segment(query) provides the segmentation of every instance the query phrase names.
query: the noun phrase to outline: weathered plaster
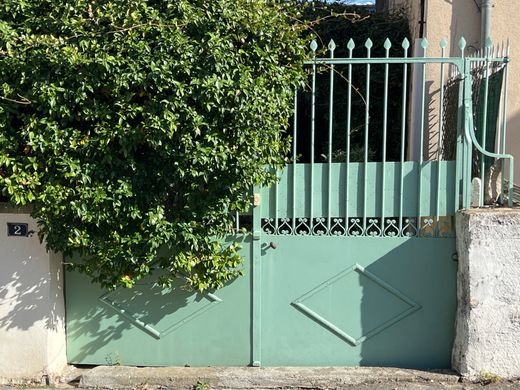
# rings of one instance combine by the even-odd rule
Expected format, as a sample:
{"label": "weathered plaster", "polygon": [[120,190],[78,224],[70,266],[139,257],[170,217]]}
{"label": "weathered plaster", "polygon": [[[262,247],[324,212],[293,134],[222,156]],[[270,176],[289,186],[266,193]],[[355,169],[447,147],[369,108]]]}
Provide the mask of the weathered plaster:
{"label": "weathered plaster", "polygon": [[475,377],[484,372],[492,373],[507,378],[520,377],[520,210],[512,209],[492,209],[486,210],[476,209],[469,211],[461,211],[457,216],[457,246],[459,266],[458,273],[458,303],[456,327],[456,336],[453,353],[453,368],[464,375]]}

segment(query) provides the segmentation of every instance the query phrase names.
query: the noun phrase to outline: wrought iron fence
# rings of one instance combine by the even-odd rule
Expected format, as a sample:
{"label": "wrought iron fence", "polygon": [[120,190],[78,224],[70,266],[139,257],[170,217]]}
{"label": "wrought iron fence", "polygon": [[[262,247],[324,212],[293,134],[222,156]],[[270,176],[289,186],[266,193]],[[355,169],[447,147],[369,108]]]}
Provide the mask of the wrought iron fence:
{"label": "wrought iron fence", "polygon": [[[351,39],[345,46],[345,56],[337,57],[338,47],[333,40],[323,49],[314,41],[309,45],[314,58],[306,64],[310,71],[308,86],[295,93],[295,108],[292,127],[292,163],[278,174],[281,180],[270,188],[262,188],[261,228],[265,234],[395,237],[441,237],[454,235],[453,216],[458,209],[471,207],[471,183],[474,176],[479,176],[482,183],[488,183],[492,172],[503,172],[504,161],[509,160],[509,194],[513,183],[513,156],[505,154],[508,48],[494,49],[488,41],[483,52],[468,56],[466,42],[463,38],[458,42],[459,56],[446,56],[448,41],[439,42],[440,57],[410,57],[410,42],[406,39],[396,47],[387,39],[379,49],[383,56],[373,57],[374,44],[369,38],[364,44],[365,56],[354,57],[355,44]],[[502,185],[497,201],[511,205],[512,198]],[[437,94],[429,95],[427,83],[440,85]],[[483,205],[487,199],[482,184],[477,204]],[[437,75],[427,74],[427,65],[440,67]],[[437,109],[436,125],[429,122],[428,114]],[[430,46],[426,39],[419,43],[425,53]],[[419,112],[415,122],[411,120],[412,112]],[[411,96],[410,86],[420,93]],[[414,143],[418,145],[416,154],[411,153]],[[401,82],[389,83],[397,77]],[[425,146],[425,136],[430,144]]]}

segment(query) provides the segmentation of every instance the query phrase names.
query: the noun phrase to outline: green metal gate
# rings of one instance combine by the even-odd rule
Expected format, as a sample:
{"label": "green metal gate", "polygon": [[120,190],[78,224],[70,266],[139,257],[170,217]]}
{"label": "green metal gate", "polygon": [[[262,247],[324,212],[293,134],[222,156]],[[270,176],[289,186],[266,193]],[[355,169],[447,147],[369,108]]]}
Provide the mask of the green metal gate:
{"label": "green metal gate", "polygon": [[[278,174],[280,181],[271,188],[255,189],[252,204],[250,235],[227,237],[228,242],[241,241],[247,274],[219,291],[203,294],[182,290],[182,280],[170,290],[162,290],[146,280],[131,290],[102,291],[79,274],[68,272],[66,281],[68,352],[69,363],[86,364],[179,365],[260,365],[271,366],[296,365],[371,365],[428,368],[450,368],[456,298],[456,262],[454,215],[459,208],[470,206],[472,177],[485,174],[473,171],[474,153],[483,166],[483,155],[499,162],[512,157],[505,155],[505,121],[492,130],[498,146],[490,153],[478,144],[489,146],[485,127],[489,122],[486,115],[477,141],[473,119],[474,69],[484,69],[483,102],[487,102],[490,75],[500,71],[507,77],[507,55],[495,55],[489,44],[483,56],[466,57],[465,40],[460,41],[461,57],[445,57],[446,41],[440,42],[441,58],[410,58],[408,40],[395,50],[387,39],[382,57],[371,58],[373,44],[369,39],[363,48],[366,54],[361,58],[354,57],[354,42],[346,44],[346,55],[337,59],[334,41],[328,45],[328,57],[320,58],[317,42],[310,44],[315,58],[308,63],[310,70],[309,85],[295,95],[295,113],[292,128],[293,154],[291,163]],[[438,124],[434,132],[427,119],[430,104],[426,91],[426,67],[434,63],[439,69]],[[408,91],[412,73],[422,68],[420,102],[413,102]],[[414,162],[407,157],[410,132],[419,136],[419,154]],[[409,104],[419,104],[419,128],[409,129]],[[396,71],[401,79],[399,94],[389,86],[389,76]],[[399,99],[401,112],[388,112],[389,99]],[[356,97],[364,103],[362,112],[352,110]],[[249,218],[237,216],[237,229]],[[383,118],[376,130],[371,119]],[[356,116],[363,119],[361,127],[354,124]],[[358,73],[364,85],[354,84]]]}

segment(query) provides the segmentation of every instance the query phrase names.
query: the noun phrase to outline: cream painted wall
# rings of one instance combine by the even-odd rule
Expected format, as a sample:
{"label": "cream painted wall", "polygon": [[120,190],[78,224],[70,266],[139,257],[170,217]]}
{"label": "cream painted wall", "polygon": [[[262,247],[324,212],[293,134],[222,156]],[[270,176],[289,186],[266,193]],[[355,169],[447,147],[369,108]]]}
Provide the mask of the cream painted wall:
{"label": "cream painted wall", "polygon": [[[461,54],[458,45],[458,41],[462,36],[466,39],[468,47],[468,53],[472,53],[480,48],[481,20],[480,10],[474,0],[426,0],[426,20],[425,33],[430,45],[428,52],[428,56],[436,56],[440,55],[439,41],[443,38],[448,39],[449,43],[447,55],[455,56]],[[511,38],[508,111],[507,118],[508,135],[506,145],[506,151],[515,155],[515,182],[520,184],[520,100],[517,96],[520,92],[520,43],[516,42],[520,34],[520,11],[518,0],[495,0],[492,9],[492,24],[491,29],[493,42],[499,45]],[[434,155],[438,141],[435,136],[439,118],[438,111],[439,104],[440,72],[440,67],[428,66],[426,70],[428,83],[426,94],[432,99],[426,121],[430,132],[426,137],[429,141],[426,152],[430,157]],[[418,24],[420,16],[420,0],[409,0],[408,7],[408,12],[412,37],[417,39],[419,33]]]}
{"label": "cream painted wall", "polygon": [[520,9],[518,0],[495,0],[492,12],[492,36],[495,42],[499,43],[511,39],[509,86],[508,111],[507,122],[508,132],[506,148],[506,152],[512,153],[515,157],[515,183],[520,184],[520,79]]}
{"label": "cream painted wall", "polygon": [[[433,57],[441,56],[440,42],[443,38],[448,40],[448,45],[445,56],[460,56],[461,52],[458,44],[461,37],[465,38],[467,42],[466,54],[472,54],[480,48],[480,20],[481,16],[478,8],[473,0],[426,0],[426,16],[425,37],[429,40],[428,56]],[[434,160],[439,142],[440,96],[440,65],[428,65],[426,69],[427,86],[426,95],[430,100],[426,121],[427,125],[425,137],[426,142],[425,149],[425,158]],[[445,82],[448,81],[451,69],[445,66]],[[454,129],[444,129],[444,131],[457,131]]]}
{"label": "cream painted wall", "polygon": [[52,253],[48,253],[35,234],[30,237],[7,237],[7,222],[29,223],[29,230],[37,230],[36,222],[28,215],[27,210],[17,210],[0,205],[0,383],[17,383],[29,380],[40,382],[46,376],[52,378],[60,374],[66,366],[64,311],[61,256]]}

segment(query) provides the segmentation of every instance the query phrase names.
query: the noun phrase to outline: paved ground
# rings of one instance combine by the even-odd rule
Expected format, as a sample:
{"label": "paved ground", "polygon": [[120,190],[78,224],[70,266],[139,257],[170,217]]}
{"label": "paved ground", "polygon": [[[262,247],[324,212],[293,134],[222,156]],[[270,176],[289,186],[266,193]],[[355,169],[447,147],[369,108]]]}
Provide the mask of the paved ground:
{"label": "paved ground", "polygon": [[506,381],[488,374],[480,377],[492,383],[485,384],[463,381],[454,372],[436,372],[387,368],[247,368],[243,367],[229,368],[179,368],[146,368],[106,366],[83,369],[71,367],[61,380],[50,386],[37,387],[28,383],[15,386],[0,386],[0,390],[31,389],[44,389],[69,390],[77,388],[156,390],[209,390],[213,389],[244,390],[248,389],[263,390],[281,389],[298,390],[354,390],[431,390],[435,389],[446,390],[493,390],[520,389],[520,381]]}

